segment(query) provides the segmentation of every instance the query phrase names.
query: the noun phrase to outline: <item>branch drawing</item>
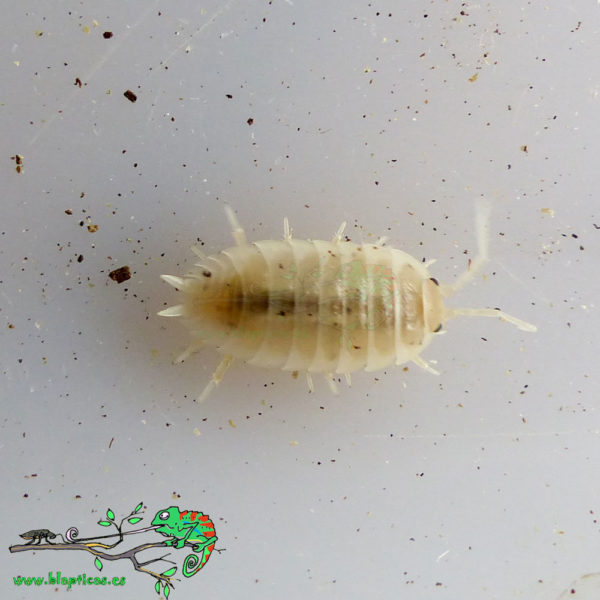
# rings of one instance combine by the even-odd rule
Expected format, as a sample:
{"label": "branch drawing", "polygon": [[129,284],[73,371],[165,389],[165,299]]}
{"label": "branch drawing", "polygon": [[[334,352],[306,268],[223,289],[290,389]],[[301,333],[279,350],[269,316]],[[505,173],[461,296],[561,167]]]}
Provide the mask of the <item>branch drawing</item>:
{"label": "branch drawing", "polygon": [[[184,559],[182,570],[184,577],[191,577],[204,567],[214,549],[219,553],[224,549],[215,549],[217,538],[213,522],[208,516],[199,511],[180,511],[178,507],[173,506],[158,511],[150,526],[139,529],[124,530],[125,524],[134,525],[143,520],[142,501],[131,512],[117,522],[114,512],[109,508],[106,512],[106,518],[96,523],[103,527],[116,527],[116,533],[106,535],[83,538],[79,538],[79,530],[75,527],[70,527],[64,535],[54,533],[47,529],[34,529],[20,535],[27,543],[8,547],[11,553],[35,550],[76,550],[88,552],[94,556],[94,565],[98,571],[102,570],[105,562],[129,560],[133,566],[134,570],[151,576],[155,581],[154,589],[159,595],[161,591],[167,599],[175,586],[176,562],[168,558],[169,553],[146,560],[139,559],[137,555],[146,550],[171,546],[175,549],[190,547],[193,552]],[[159,541],[144,543],[117,554],[108,552],[124,542],[125,536],[141,533],[155,531],[168,539]],[[171,566],[161,572],[148,566],[161,561],[166,562]],[[117,538],[114,542],[102,541],[110,538]],[[60,537],[62,542],[50,541]]]}

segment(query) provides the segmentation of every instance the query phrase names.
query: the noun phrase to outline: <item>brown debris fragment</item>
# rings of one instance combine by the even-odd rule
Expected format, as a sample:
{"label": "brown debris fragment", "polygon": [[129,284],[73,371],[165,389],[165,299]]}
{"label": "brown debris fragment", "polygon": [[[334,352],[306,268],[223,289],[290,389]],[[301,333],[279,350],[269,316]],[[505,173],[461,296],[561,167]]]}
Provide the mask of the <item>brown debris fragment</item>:
{"label": "brown debris fragment", "polygon": [[118,283],[123,283],[131,278],[131,274],[129,266],[124,266],[109,272],[109,278]]}
{"label": "brown debris fragment", "polygon": [[126,90],[123,95],[130,101],[133,103],[136,102],[137,98],[136,94],[130,90]]}
{"label": "brown debris fragment", "polygon": [[14,160],[16,165],[15,169],[17,173],[22,173],[23,169],[23,159],[24,159],[23,155],[18,154],[14,154],[16,155],[10,157],[12,161],[13,160]]}

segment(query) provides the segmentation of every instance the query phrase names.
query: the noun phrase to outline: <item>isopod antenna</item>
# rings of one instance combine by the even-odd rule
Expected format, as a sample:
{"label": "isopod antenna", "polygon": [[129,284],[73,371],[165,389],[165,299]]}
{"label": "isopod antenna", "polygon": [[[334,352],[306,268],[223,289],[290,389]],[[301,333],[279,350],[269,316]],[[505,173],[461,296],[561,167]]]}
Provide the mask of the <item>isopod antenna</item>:
{"label": "isopod antenna", "polygon": [[[461,274],[453,284],[440,284],[442,296],[447,298],[453,295],[473,279],[489,259],[490,222],[491,212],[491,203],[486,200],[480,200],[476,206],[475,228],[477,243],[477,256],[471,260],[468,269]],[[445,320],[458,316],[481,317],[491,317],[498,318],[514,325],[522,331],[531,332],[538,331],[536,326],[506,313],[497,308],[450,308],[446,307],[444,312]]]}

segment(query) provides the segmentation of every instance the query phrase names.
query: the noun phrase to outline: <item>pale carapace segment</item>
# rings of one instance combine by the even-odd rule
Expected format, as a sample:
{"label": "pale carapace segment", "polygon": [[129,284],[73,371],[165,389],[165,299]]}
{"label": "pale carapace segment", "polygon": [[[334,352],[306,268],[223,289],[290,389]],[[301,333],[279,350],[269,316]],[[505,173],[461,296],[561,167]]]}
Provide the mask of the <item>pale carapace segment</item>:
{"label": "pale carapace segment", "polygon": [[378,242],[358,245],[341,239],[345,224],[340,227],[332,241],[294,239],[285,218],[283,240],[266,240],[249,243],[232,210],[227,208],[236,246],[207,257],[198,252],[202,260],[183,278],[163,274],[163,279],[183,292],[183,303],[160,312],[162,316],[182,316],[191,330],[193,342],[179,360],[183,360],[203,344],[214,346],[225,356],[201,397],[205,397],[221,379],[234,358],[256,366],[307,372],[311,389],[310,373],[323,373],[331,383],[335,374],[347,375],[361,369],[371,371],[410,361],[431,372],[437,373],[420,355],[447,320],[457,315],[499,317],[526,331],[536,331],[534,326],[495,309],[454,309],[445,307],[443,301],[470,280],[487,259],[489,213],[485,207],[480,207],[477,214],[478,255],[453,285],[441,285],[429,274],[428,267],[432,262],[422,263],[406,253]]}

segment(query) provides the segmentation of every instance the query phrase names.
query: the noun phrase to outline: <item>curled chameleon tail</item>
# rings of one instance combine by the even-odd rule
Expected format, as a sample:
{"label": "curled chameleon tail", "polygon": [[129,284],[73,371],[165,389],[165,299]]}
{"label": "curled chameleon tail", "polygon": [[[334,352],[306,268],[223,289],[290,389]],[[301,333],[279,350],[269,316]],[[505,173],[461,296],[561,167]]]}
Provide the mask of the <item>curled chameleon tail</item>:
{"label": "curled chameleon tail", "polygon": [[218,537],[214,536],[204,542],[193,547],[194,552],[202,552],[202,557],[200,558],[198,554],[189,554],[185,559],[182,568],[182,572],[185,577],[190,577],[196,574],[205,565],[214,549],[217,538]]}

